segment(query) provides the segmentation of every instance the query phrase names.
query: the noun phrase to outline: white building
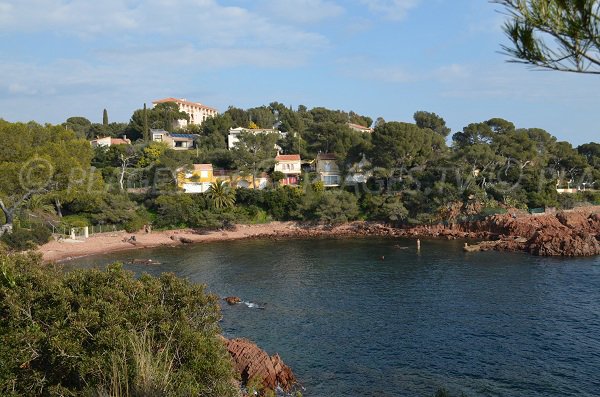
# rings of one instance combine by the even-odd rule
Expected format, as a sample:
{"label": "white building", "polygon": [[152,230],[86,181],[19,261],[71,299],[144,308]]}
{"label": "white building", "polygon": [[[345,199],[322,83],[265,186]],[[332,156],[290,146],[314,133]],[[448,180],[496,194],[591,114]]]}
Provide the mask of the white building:
{"label": "white building", "polygon": [[228,147],[230,150],[234,148],[236,143],[239,141],[239,136],[242,132],[261,133],[267,134],[270,133],[275,133],[282,137],[282,133],[276,129],[265,129],[261,128],[257,129],[254,129],[239,127],[237,128],[230,128],[228,136]]}
{"label": "white building", "polygon": [[373,132],[373,128],[368,127],[364,127],[364,126],[352,123],[347,123],[348,127],[355,131],[365,133],[371,133]]}
{"label": "white building", "polygon": [[115,145],[124,145],[122,144],[130,145],[131,141],[125,136],[122,137],[124,138],[117,138],[109,137],[97,138],[93,140],[90,141],[90,143],[93,148],[100,147],[109,147]]}
{"label": "white building", "polygon": [[158,100],[152,102],[154,106],[161,103],[167,103],[172,102],[177,104],[180,111],[187,113],[189,116],[189,122],[184,119],[177,120],[176,127],[182,128],[187,126],[188,124],[197,125],[201,125],[207,118],[214,117],[219,114],[216,109],[206,106],[202,104],[188,101],[184,98],[173,98],[171,97]]}

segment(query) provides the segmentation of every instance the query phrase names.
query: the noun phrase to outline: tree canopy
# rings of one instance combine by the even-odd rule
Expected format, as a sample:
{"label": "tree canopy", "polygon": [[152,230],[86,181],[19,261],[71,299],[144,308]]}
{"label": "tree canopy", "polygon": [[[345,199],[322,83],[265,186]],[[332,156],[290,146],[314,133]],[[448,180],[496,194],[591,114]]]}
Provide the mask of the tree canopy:
{"label": "tree canopy", "polygon": [[494,2],[503,5],[510,19],[504,24],[504,31],[511,44],[502,46],[503,51],[511,58],[511,62],[523,63],[536,67],[546,69],[581,73],[600,74],[600,0],[579,0],[575,1],[557,0],[495,0]]}
{"label": "tree canopy", "polygon": [[0,120],[0,141],[4,143],[0,147],[0,203],[6,223],[10,224],[17,210],[34,194],[55,194],[62,199],[71,199],[76,196],[79,188],[97,180],[100,176],[90,171],[90,164],[93,154],[90,144],[85,140],[77,138],[73,131],[69,131],[61,126],[44,126],[34,123],[10,123]]}

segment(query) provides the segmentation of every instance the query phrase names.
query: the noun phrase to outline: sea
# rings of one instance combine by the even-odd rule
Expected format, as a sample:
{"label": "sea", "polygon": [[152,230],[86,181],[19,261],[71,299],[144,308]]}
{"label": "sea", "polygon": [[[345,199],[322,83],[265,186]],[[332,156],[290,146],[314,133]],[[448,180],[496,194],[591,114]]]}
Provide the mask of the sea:
{"label": "sea", "polygon": [[113,262],[151,259],[156,264],[130,264],[124,266],[138,274],[172,272],[193,282],[205,284],[208,291],[221,297],[236,296],[242,298],[242,304],[231,306],[222,301],[222,331],[225,336],[249,338],[272,355],[278,353],[292,369],[302,386],[303,397],[367,396],[380,397],[432,397],[442,388],[451,396],[528,397],[600,396],[600,257],[576,258],[546,258],[517,253],[493,252],[465,253],[462,241],[422,240],[419,251],[415,240],[380,238],[249,240],[207,243],[175,248],[162,248],[122,252],[74,260],[69,267],[101,267]]}

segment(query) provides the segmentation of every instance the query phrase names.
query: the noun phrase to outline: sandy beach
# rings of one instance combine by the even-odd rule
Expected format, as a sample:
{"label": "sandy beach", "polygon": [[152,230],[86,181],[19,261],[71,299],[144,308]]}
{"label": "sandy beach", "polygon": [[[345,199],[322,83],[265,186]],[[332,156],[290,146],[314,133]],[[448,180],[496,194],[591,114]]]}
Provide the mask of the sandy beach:
{"label": "sandy beach", "polygon": [[[214,241],[236,240],[248,238],[265,237],[292,234],[299,228],[294,222],[272,222],[267,224],[249,225],[237,225],[234,231],[219,230],[201,233],[188,229],[161,231],[128,233],[124,231],[95,234],[84,240],[74,240],[64,239],[50,242],[38,248],[45,262],[62,261],[83,257],[127,250],[150,248],[163,246],[168,247],[174,247],[189,243],[198,243]],[[135,236],[135,241],[130,240],[131,236]]]}

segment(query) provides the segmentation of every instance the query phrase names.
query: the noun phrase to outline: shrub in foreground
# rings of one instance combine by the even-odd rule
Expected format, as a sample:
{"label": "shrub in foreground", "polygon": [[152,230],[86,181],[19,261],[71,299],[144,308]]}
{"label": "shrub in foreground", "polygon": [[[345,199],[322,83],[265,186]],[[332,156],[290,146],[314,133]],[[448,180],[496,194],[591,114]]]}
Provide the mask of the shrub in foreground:
{"label": "shrub in foreground", "polygon": [[193,285],[168,273],[157,278],[145,275],[137,279],[118,265],[111,265],[105,270],[77,270],[66,273],[59,268],[41,264],[40,256],[28,255],[0,256],[0,374],[0,396],[46,396],[51,395],[74,396],[203,396],[226,397],[236,395],[230,358],[218,335],[220,314],[216,297],[205,294],[202,286]]}
{"label": "shrub in foreground", "polygon": [[38,245],[42,245],[46,243],[51,239],[51,231],[43,225],[33,224],[30,229],[15,227],[12,233],[4,233],[0,239],[9,249],[17,251],[22,251],[35,248]]}

